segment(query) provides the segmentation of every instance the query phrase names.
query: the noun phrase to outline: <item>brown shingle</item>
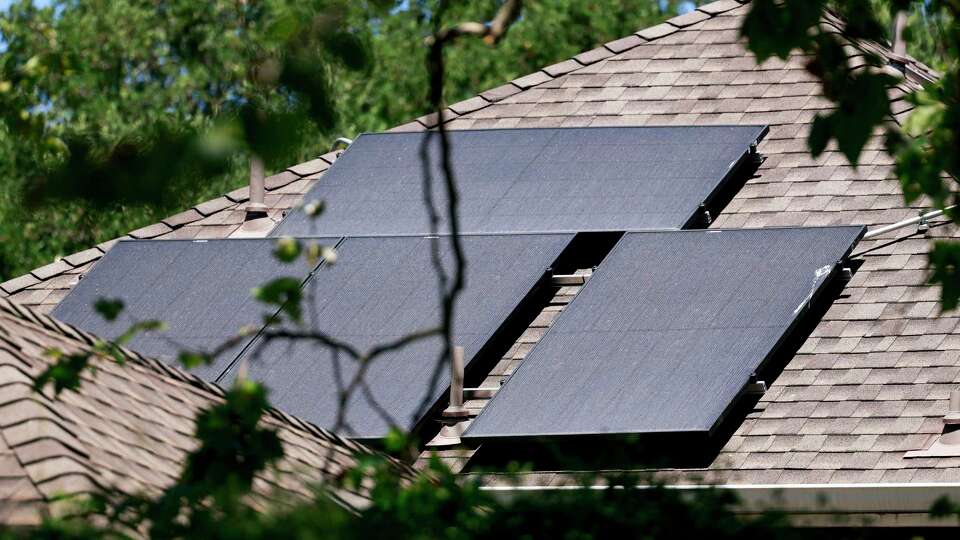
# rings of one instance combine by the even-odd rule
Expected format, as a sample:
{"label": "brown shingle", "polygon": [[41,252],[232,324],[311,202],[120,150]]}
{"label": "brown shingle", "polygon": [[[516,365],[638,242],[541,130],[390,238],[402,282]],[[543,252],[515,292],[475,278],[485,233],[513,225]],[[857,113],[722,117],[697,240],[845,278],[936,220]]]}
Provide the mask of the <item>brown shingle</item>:
{"label": "brown shingle", "polygon": [[513,80],[512,84],[522,89],[526,89],[537,85],[547,81],[552,80],[551,76],[544,72],[540,71]]}
{"label": "brown shingle", "polygon": [[33,274],[25,274],[23,275],[0,283],[0,287],[8,294],[12,294],[40,282]]}
{"label": "brown shingle", "polygon": [[694,10],[689,12],[672,18],[666,22],[676,27],[683,28],[711,18],[709,14],[702,11]]}
{"label": "brown shingle", "polygon": [[584,65],[589,65],[612,56],[614,53],[610,50],[604,47],[598,47],[598,48],[583,52],[574,57],[578,62]]}
{"label": "brown shingle", "polygon": [[735,0],[719,0],[714,2],[709,3],[699,6],[697,9],[708,14],[715,15],[729,11],[735,8],[741,7],[741,4]]}
{"label": "brown shingle", "polygon": [[36,269],[31,272],[34,276],[40,280],[44,280],[63,273],[71,269],[71,265],[62,260],[59,260],[55,262]]}
{"label": "brown shingle", "polygon": [[[266,190],[273,190],[287,185],[298,179],[301,175],[292,171],[293,167],[291,169],[283,171],[265,178],[264,182]],[[315,167],[311,166],[306,169],[312,169]]]}
{"label": "brown shingle", "polygon": [[169,232],[173,229],[166,224],[161,222],[138,229],[129,233],[132,238],[139,239],[149,239],[157,237]]}
{"label": "brown shingle", "polygon": [[201,219],[204,217],[194,209],[190,209],[164,219],[162,222],[172,228],[176,228]]}
{"label": "brown shingle", "polygon": [[325,170],[329,168],[329,164],[327,161],[317,158],[288,168],[289,171],[301,177],[311,175]]}
{"label": "brown shingle", "polygon": [[221,197],[197,205],[193,208],[205,217],[230,207],[234,205],[235,203],[225,197]]}
{"label": "brown shingle", "polygon": [[490,102],[480,96],[475,96],[475,97],[450,105],[449,108],[459,114],[464,114],[475,111],[487,106]]}
{"label": "brown shingle", "polygon": [[569,59],[543,68],[543,71],[553,77],[563,75],[583,67],[579,62],[573,59]]}
{"label": "brown shingle", "polygon": [[657,39],[671,34],[677,31],[677,27],[667,23],[663,23],[637,32],[636,35],[649,41]]}
{"label": "brown shingle", "polygon": [[500,101],[521,91],[519,87],[511,83],[509,83],[504,85],[488,90],[480,94],[483,98],[491,102]]}
{"label": "brown shingle", "polygon": [[104,254],[98,248],[90,248],[65,257],[64,260],[69,264],[75,267],[83,265],[98,259]]}
{"label": "brown shingle", "polygon": [[631,49],[645,42],[645,40],[637,36],[632,35],[606,43],[604,46],[606,48],[614,53],[620,53],[629,49]]}

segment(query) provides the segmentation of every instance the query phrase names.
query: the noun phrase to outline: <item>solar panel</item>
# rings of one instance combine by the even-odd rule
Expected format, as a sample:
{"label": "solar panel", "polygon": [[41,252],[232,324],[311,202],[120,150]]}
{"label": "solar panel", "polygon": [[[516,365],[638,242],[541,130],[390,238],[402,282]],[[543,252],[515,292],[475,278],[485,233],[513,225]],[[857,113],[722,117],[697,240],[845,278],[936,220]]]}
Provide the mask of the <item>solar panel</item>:
{"label": "solar panel", "polygon": [[[282,275],[305,279],[311,269],[305,263],[283,264],[272,255],[276,245],[276,239],[232,239],[228,240],[157,240],[123,241],[116,244],[74,288],[54,310],[52,316],[106,339],[115,339],[137,321],[158,320],[168,325],[166,331],[141,333],[129,343],[130,348],[142,354],[175,363],[181,350],[209,351],[236,335],[242,327],[250,325],[262,326],[264,317],[275,313],[274,309],[252,298],[251,289]],[[244,340],[221,355],[213,365],[196,368],[195,374],[213,381],[252,338]],[[125,307],[116,321],[108,322],[94,310],[93,305],[100,298],[121,299]],[[317,239],[321,244],[335,245],[339,239]]]}
{"label": "solar panel", "polygon": [[[306,329],[321,331],[362,351],[422,329],[436,327],[441,320],[436,275],[431,264],[431,240],[424,237],[370,237],[346,239],[338,250],[338,263],[323,267],[304,288]],[[457,304],[454,328],[456,344],[464,347],[467,369],[541,279],[572,239],[572,234],[541,235],[463,236],[463,245],[467,261],[466,286]],[[356,391],[346,409],[344,433],[363,439],[385,437],[391,425],[409,428],[423,417],[422,404],[434,405],[449,385],[449,366],[437,371],[442,342],[438,337],[416,342],[372,361],[364,378],[369,392]],[[270,400],[278,408],[324,428],[338,428],[339,393],[357,373],[357,365],[347,354],[336,354],[312,340],[275,340],[257,343],[246,352],[249,377],[263,382],[271,391]],[[448,269],[451,262],[446,246],[441,246]]]}
{"label": "solar panel", "polygon": [[[669,127],[550,128],[450,131],[448,135],[460,202],[461,231],[467,233],[542,232],[625,230],[682,228],[696,218],[699,206],[707,202],[732,176],[752,145],[766,134],[766,126],[687,126]],[[341,236],[409,234],[428,234],[430,230],[423,194],[423,165],[419,153],[425,133],[361,134],[305,196],[305,201],[325,200],[327,211],[315,221],[300,210],[290,213],[274,232],[274,236],[319,234]],[[446,200],[439,163],[439,138],[433,137],[429,151],[436,205],[444,211]]]}
{"label": "solar panel", "polygon": [[863,233],[863,227],[826,227],[740,230],[716,230],[628,233],[621,239],[589,281],[467,430],[465,438],[478,440],[517,437],[710,432],[759,367],[769,357],[825,283],[838,262],[847,255]]}

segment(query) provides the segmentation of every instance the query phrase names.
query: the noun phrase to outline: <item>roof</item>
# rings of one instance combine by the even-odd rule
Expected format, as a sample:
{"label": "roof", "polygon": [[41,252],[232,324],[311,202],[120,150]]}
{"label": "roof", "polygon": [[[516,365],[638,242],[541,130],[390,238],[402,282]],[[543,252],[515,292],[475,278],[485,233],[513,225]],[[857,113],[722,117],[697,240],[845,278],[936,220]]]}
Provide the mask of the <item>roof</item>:
{"label": "roof", "polygon": [[[575,126],[709,124],[769,124],[770,132],[758,149],[767,159],[712,225],[723,228],[857,224],[877,226],[916,216],[922,205],[907,206],[880,136],[872,138],[855,169],[832,147],[816,160],[809,155],[805,139],[815,114],[833,107],[820,93],[820,84],[804,67],[805,57],[796,53],[785,61],[771,59],[758,66],[739,38],[739,29],[748,7],[735,0],[721,0],[449,106],[443,117],[449,129]],[[960,334],[957,315],[938,313],[939,288],[927,285],[926,254],[933,240],[958,237],[953,226],[936,226],[923,236],[905,229],[860,242],[859,251],[867,251],[852,281],[729,441],[704,474],[708,480],[745,484],[789,484],[941,482],[960,480],[960,458],[904,459],[904,451],[923,448],[941,431],[948,395],[960,377]],[[245,196],[241,190],[130,234],[134,237],[226,237],[236,233],[243,216],[240,206]],[[108,245],[70,256],[0,286],[14,300],[46,309],[55,304]],[[269,178],[267,202],[274,222],[317,180],[336,156],[326,155]],[[848,51],[854,58],[868,51],[891,60],[890,72],[901,75],[900,84],[890,90],[897,121],[911,110],[903,96],[934,76],[928,68],[874,43],[851,43]],[[437,126],[437,115],[427,115],[394,129],[423,130]],[[537,473],[522,479],[525,483],[545,485],[564,481],[563,474]],[[824,27],[840,32],[837,22],[827,17]]]}
{"label": "roof", "polygon": [[[128,493],[155,493],[177,480],[186,453],[195,448],[194,423],[196,413],[222,400],[222,390],[176,368],[126,350],[126,362],[122,365],[103,359],[93,361],[94,370],[86,370],[79,391],[65,391],[53,399],[51,390],[41,394],[33,389],[34,378],[53,361],[45,352],[53,347],[66,353],[88,351],[98,338],[28,308],[0,298],[0,514],[0,523],[7,525],[29,525],[37,522],[56,496],[87,494],[98,488],[116,489]],[[286,454],[274,471],[262,474],[255,483],[255,492],[263,498],[312,495],[316,484],[336,478],[365,448],[272,409],[264,416],[264,424],[278,431]],[[336,490],[333,497],[346,504],[360,504],[363,499],[357,494]]]}

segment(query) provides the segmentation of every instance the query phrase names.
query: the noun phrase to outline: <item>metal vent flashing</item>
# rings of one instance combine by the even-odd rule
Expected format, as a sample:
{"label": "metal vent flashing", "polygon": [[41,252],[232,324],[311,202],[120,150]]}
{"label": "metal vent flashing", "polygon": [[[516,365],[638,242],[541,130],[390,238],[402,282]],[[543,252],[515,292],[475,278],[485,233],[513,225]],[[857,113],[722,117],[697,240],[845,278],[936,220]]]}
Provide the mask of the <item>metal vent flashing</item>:
{"label": "metal vent flashing", "polygon": [[949,411],[943,418],[943,432],[935,438],[933,442],[927,449],[910,451],[906,452],[904,458],[927,458],[960,457],[960,390],[951,390],[949,398]]}

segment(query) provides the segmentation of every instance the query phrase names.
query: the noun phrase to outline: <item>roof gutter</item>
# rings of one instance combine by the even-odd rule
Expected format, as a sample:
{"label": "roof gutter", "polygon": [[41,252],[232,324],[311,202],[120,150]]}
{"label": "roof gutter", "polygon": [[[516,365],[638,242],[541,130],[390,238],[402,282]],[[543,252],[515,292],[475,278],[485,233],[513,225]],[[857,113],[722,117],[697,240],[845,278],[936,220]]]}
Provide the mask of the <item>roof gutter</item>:
{"label": "roof gutter", "polygon": [[[782,511],[796,517],[818,517],[812,521],[800,519],[798,524],[830,525],[829,520],[841,515],[848,516],[852,515],[871,516],[874,525],[895,526],[957,526],[957,519],[933,520],[929,515],[930,509],[938,499],[945,497],[960,503],[960,483],[865,483],[843,484],[772,484],[666,485],[668,489],[687,491],[693,493],[699,490],[714,489],[733,492],[740,501],[736,511],[743,514],[753,514],[769,511]],[[508,502],[523,494],[582,489],[598,490],[623,488],[598,485],[586,487],[574,486],[482,486],[481,490],[487,492],[499,501]],[[648,489],[652,486],[638,485],[639,489]]]}

